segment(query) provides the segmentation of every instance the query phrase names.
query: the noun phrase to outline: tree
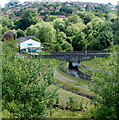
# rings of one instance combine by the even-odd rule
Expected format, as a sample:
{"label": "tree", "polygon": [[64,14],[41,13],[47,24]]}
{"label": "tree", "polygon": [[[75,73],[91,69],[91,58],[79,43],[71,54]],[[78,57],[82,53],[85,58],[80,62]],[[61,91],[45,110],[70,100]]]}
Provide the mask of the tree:
{"label": "tree", "polygon": [[39,32],[38,28],[37,28],[33,25],[31,25],[31,26],[27,28],[25,32],[26,32],[26,35],[31,35],[37,37],[38,37],[38,32]]}
{"label": "tree", "polygon": [[24,58],[20,56],[16,55],[16,44],[14,44],[14,41],[11,41],[7,42],[7,41],[3,43],[3,53],[2,64],[3,62],[2,71],[2,78],[3,76],[2,83],[2,107],[3,111],[5,109],[9,111],[12,115],[12,118],[23,118],[27,119],[32,118],[39,118],[46,117],[47,114],[49,114],[49,107],[50,107],[55,103],[56,93],[53,89],[52,91],[47,90],[47,87],[51,85],[53,82],[53,67],[51,63],[47,68],[44,73],[44,71],[41,59],[36,59],[31,57],[29,58],[28,56]]}
{"label": "tree", "polygon": [[77,13],[83,20],[85,24],[89,23],[94,17],[95,19],[95,14],[92,12],[82,11],[84,12],[79,12]]}
{"label": "tree", "polygon": [[83,23],[82,17],[81,19],[78,15],[74,14],[72,14],[72,15],[64,19],[66,26],[67,27],[72,25],[73,24],[79,23]]}
{"label": "tree", "polygon": [[72,36],[76,35],[84,29],[85,29],[85,24],[81,23],[75,23],[77,24],[72,24],[72,25],[67,27],[66,32],[67,36]]}
{"label": "tree", "polygon": [[83,23],[82,19],[77,15],[73,14],[72,15],[68,17],[68,21],[74,24],[76,23],[80,23],[78,22]]}
{"label": "tree", "polygon": [[39,20],[37,17],[38,14],[36,10],[32,9],[28,9],[30,10],[25,10],[21,16],[21,18],[16,24],[16,28],[20,28],[20,29],[24,30],[31,25],[36,24]]}
{"label": "tree", "polygon": [[119,112],[119,97],[118,99],[119,93],[119,83],[118,74],[119,70],[118,65],[118,55],[117,51],[119,46],[118,45],[116,49],[113,45],[112,53],[111,51],[109,58],[108,59],[110,60],[108,64],[106,61],[106,69],[101,63],[102,69],[102,71],[97,71],[99,72],[95,73],[92,81],[94,85],[91,89],[95,94],[96,96],[94,100],[95,110],[95,118],[102,119],[118,119],[119,117],[118,110]]}
{"label": "tree", "polygon": [[13,8],[18,6],[19,2],[18,0],[9,0],[11,1],[6,4],[5,5],[6,8],[10,8],[13,7]]}
{"label": "tree", "polygon": [[49,22],[50,22],[56,19],[58,17],[50,15],[45,15],[44,19],[44,21]]}
{"label": "tree", "polygon": [[62,48],[60,44],[56,43],[55,46],[55,50],[52,52],[56,51],[57,52],[61,52],[62,50]]}
{"label": "tree", "polygon": [[55,40],[55,36],[56,32],[51,23],[45,22],[40,22],[35,25],[31,25],[31,26],[27,28],[26,33],[28,35],[33,35],[37,38],[41,40],[41,42],[46,42],[51,43]]}
{"label": "tree", "polygon": [[62,19],[58,18],[53,21],[54,28],[58,31],[63,31],[64,33],[65,29],[65,23]]}
{"label": "tree", "polygon": [[[1,32],[0,33],[0,42],[2,39],[2,32]],[[0,25],[0,32],[1,30],[2,31],[3,28],[1,24]]]}
{"label": "tree", "polygon": [[2,26],[5,27],[5,26],[9,28],[9,29],[13,29],[14,27],[14,22],[13,21],[6,17],[0,17],[0,21],[2,22]]}
{"label": "tree", "polygon": [[72,44],[74,51],[84,50],[86,48],[84,48],[86,44],[85,36],[86,36],[83,32],[79,32],[77,35],[72,38]]}
{"label": "tree", "polygon": [[62,49],[63,50],[66,52],[74,51],[73,50],[73,48],[71,44],[66,41],[63,41],[62,45],[61,43]]}
{"label": "tree", "polygon": [[86,31],[87,31],[86,34],[87,34],[86,39],[88,42],[88,49],[92,50],[97,49],[97,50],[99,49],[103,49],[108,47],[109,45],[110,47],[110,42],[113,41],[114,41],[113,36],[113,31],[111,27],[112,23],[108,21],[104,21],[106,20],[104,19],[97,17],[93,19],[87,24]]}
{"label": "tree", "polygon": [[67,38],[67,37],[65,33],[63,32],[56,32],[56,39],[59,44],[62,44],[64,40],[65,42]]}
{"label": "tree", "polygon": [[17,31],[17,38],[22,37],[26,36],[25,35],[25,32],[23,30],[19,29]]}
{"label": "tree", "polygon": [[63,12],[68,14],[72,14],[73,12],[73,8],[71,8],[67,6],[63,6],[60,8],[60,12],[63,13]]}
{"label": "tree", "polygon": [[2,28],[2,34],[3,34],[9,30],[7,26],[6,26]]}

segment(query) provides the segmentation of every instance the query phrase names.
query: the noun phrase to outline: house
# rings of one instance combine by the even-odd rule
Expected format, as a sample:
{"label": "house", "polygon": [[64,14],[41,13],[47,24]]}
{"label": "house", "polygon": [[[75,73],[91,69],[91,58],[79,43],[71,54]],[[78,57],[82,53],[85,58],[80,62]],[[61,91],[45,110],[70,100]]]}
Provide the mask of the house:
{"label": "house", "polygon": [[[21,54],[22,53],[27,53],[25,52],[30,53],[36,53],[41,51],[45,48],[41,46],[41,43],[32,39],[29,37],[33,37],[31,36],[26,36],[28,37],[23,38],[25,37],[22,37],[23,39],[20,38],[18,41],[20,49]],[[24,39],[26,38],[30,38],[31,39]]]}
{"label": "house", "polygon": [[11,40],[11,39],[15,40],[17,37],[17,35],[15,31],[11,30],[8,31],[4,33],[4,38],[7,40]]}

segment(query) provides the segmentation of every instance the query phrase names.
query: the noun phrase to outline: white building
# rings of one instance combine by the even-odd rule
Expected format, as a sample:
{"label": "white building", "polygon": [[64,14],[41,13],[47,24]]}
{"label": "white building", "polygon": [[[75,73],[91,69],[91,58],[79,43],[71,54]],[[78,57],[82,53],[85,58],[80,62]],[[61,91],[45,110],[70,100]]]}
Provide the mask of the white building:
{"label": "white building", "polygon": [[26,40],[23,40],[19,41],[20,52],[39,52],[43,50],[43,47],[42,47],[40,42],[30,39]]}

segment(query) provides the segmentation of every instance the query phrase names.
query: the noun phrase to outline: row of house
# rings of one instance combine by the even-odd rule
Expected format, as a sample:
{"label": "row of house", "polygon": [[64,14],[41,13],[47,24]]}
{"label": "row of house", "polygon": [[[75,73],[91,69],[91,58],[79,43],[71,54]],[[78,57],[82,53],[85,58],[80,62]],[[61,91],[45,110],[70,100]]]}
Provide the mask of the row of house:
{"label": "row of house", "polygon": [[[4,10],[2,11],[4,16],[8,16],[10,14],[22,13],[22,11],[24,11],[26,9],[33,9],[38,11],[40,9],[37,7],[32,7],[33,4],[37,4],[41,5],[38,3],[44,3],[49,6],[47,7],[44,6],[40,11],[40,12],[44,12],[48,10],[57,12],[61,10],[60,9],[63,5],[67,7],[73,8],[77,6],[78,5],[82,11],[84,10],[85,12],[87,6],[89,9],[95,9],[93,8],[97,7],[101,5],[97,3],[81,2],[66,2],[64,5],[63,3],[59,1],[60,2],[53,0],[55,1],[50,0],[52,1],[47,0],[49,1],[45,0],[46,1],[42,0],[44,1],[38,1],[32,2],[34,1],[30,2],[32,1],[25,2],[14,8],[10,8],[6,10]],[[106,4],[104,5],[108,7],[112,10],[116,10],[117,9],[115,5],[110,4]],[[19,17],[15,15],[15,16],[11,18],[16,19]],[[57,4],[54,8],[54,5],[53,4]]]}

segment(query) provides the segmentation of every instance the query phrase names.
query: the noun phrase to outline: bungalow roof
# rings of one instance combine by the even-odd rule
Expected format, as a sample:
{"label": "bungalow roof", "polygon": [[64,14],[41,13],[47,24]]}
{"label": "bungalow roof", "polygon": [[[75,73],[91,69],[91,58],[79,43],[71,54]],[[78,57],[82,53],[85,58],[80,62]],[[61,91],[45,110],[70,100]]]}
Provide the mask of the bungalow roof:
{"label": "bungalow roof", "polygon": [[21,43],[25,41],[33,38],[35,36],[24,36],[26,37],[22,37],[18,38],[18,42]]}

